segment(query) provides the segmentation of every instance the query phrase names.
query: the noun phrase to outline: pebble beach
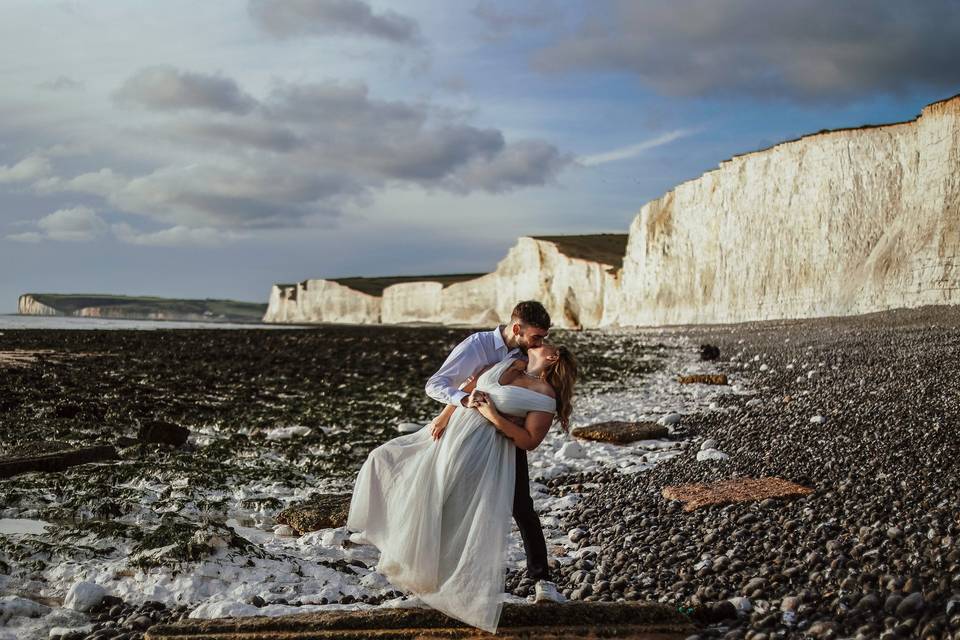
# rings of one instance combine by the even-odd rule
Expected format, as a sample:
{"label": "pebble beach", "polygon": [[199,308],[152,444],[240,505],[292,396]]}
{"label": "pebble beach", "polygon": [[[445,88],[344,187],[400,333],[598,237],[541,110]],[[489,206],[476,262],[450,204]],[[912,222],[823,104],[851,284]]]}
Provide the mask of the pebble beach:
{"label": "pebble beach", "polygon": [[[952,308],[928,308],[847,318],[557,334],[582,358],[585,374],[574,416],[574,427],[606,421],[659,421],[670,429],[667,437],[621,445],[572,439],[556,428],[530,457],[532,493],[545,530],[555,579],[568,598],[591,601],[655,601],[675,606],[698,620],[700,637],[752,638],[821,637],[955,637],[960,627],[956,431],[960,401],[949,381],[957,364],[959,312]],[[466,329],[327,327],[301,331],[92,332],[7,330],[0,337],[0,352],[43,352],[3,372],[0,422],[4,447],[36,447],[40,441],[114,442],[121,459],[73,467],[57,474],[30,473],[0,480],[0,637],[139,638],[150,625],[179,619],[418,606],[376,574],[376,549],[349,541],[349,531],[335,527],[298,535],[274,519],[281,510],[321,493],[349,493],[352,476],[370,448],[397,434],[399,424],[426,422],[436,407],[422,394],[422,384]],[[712,506],[689,511],[661,494],[666,487],[758,476],[781,478],[813,489],[806,497]],[[138,426],[156,418],[191,430],[183,446],[136,442]],[[523,549],[514,531],[505,599],[524,603],[532,587],[523,577]],[[679,384],[678,375],[726,374],[728,385]],[[716,346],[720,357],[702,361],[700,346]]]}

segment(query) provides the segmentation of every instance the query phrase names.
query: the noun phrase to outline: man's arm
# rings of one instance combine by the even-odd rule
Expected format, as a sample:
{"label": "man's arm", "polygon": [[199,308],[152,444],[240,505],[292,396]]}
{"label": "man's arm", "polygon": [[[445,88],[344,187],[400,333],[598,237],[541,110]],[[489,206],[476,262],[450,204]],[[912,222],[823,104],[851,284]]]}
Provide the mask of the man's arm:
{"label": "man's arm", "polygon": [[454,348],[438,371],[426,382],[425,390],[428,396],[441,403],[465,406],[466,399],[469,394],[457,388],[485,365],[477,334],[473,334],[465,339]]}

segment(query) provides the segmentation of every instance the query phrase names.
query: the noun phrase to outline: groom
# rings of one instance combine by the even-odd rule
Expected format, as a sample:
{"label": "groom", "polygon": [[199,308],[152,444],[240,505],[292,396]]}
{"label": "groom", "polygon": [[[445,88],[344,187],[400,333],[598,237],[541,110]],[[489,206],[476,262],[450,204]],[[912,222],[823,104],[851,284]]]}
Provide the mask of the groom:
{"label": "groom", "polygon": [[[445,404],[475,407],[469,395],[458,388],[485,367],[499,362],[509,355],[524,357],[527,349],[541,346],[548,334],[551,323],[550,316],[542,304],[536,301],[524,301],[517,304],[513,310],[510,324],[470,335],[454,348],[438,371],[428,380],[425,389],[428,396]],[[529,475],[526,451],[516,447],[516,482],[514,494],[513,515],[521,534],[527,559],[527,576],[535,581],[535,601],[564,602],[564,598],[550,580],[545,540],[529,491]],[[435,429],[435,437],[439,437],[443,429]]]}

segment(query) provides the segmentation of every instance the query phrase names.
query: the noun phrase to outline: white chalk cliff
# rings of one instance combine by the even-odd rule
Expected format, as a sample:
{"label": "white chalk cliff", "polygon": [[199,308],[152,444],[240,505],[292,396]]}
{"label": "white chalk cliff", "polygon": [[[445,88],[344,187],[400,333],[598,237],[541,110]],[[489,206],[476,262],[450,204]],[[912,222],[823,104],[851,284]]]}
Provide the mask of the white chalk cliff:
{"label": "white chalk cliff", "polygon": [[[492,273],[477,277],[457,278],[453,281],[423,280],[410,276],[397,283],[384,286],[380,297],[369,295],[332,280],[311,280],[299,285],[274,285],[264,322],[425,323],[436,323],[480,326],[491,325],[507,320],[516,302],[526,299],[538,299],[550,310],[556,326],[574,328],[598,326],[603,318],[606,298],[615,294],[617,279],[616,270],[626,242],[626,236],[610,234],[605,236],[574,236],[549,239],[522,236]],[[602,252],[597,257],[579,257],[569,247],[566,254],[562,249],[571,241],[586,238],[588,247],[597,242],[618,245],[617,258],[608,260]],[[363,281],[359,278],[342,280]]]}
{"label": "white chalk cliff", "polygon": [[482,326],[506,320],[515,302],[525,299],[541,300],[559,327],[625,326],[725,322],[854,314],[900,307],[960,303],[960,95],[925,107],[916,121],[823,132],[734,158],[643,206],[630,227],[628,240],[621,235],[522,237],[490,275],[450,280],[408,277],[367,292],[328,280],[311,280],[292,288],[274,287],[265,322],[428,322]]}
{"label": "white chalk cliff", "polygon": [[18,301],[18,314],[24,315],[60,316],[65,315],[56,309],[40,302],[30,294],[20,295]]}
{"label": "white chalk cliff", "polygon": [[884,126],[824,132],[734,158],[644,206],[632,225],[623,269],[619,312],[604,321],[624,325],[718,322],[855,314],[892,308],[960,303],[960,100],[959,96],[925,107],[917,120]]}
{"label": "white chalk cliff", "polygon": [[292,285],[277,284],[273,286],[265,315],[262,321],[270,323],[343,323],[365,324],[380,323],[381,298],[355,290],[331,280],[311,279]]}

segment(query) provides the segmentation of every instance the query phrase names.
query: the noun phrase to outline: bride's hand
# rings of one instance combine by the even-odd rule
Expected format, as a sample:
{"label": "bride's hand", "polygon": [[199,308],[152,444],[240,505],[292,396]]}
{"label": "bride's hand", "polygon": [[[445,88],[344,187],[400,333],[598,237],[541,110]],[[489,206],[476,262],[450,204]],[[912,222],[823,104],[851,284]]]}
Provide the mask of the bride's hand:
{"label": "bride's hand", "polygon": [[499,412],[491,399],[488,396],[477,403],[476,408],[487,420],[494,421],[499,416]]}

